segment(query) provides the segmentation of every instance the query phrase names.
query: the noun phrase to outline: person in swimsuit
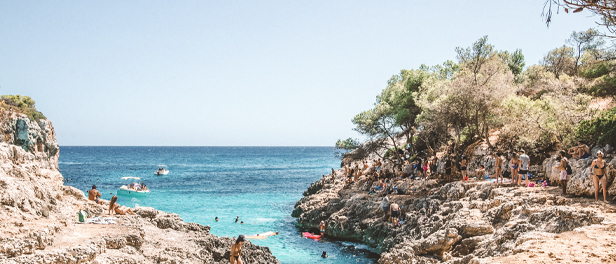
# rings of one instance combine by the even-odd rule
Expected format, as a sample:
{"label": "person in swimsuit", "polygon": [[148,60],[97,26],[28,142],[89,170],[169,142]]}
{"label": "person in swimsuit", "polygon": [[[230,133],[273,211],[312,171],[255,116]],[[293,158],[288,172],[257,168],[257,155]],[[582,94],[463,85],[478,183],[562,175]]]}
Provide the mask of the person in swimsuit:
{"label": "person in swimsuit", "polygon": [[601,151],[597,151],[597,159],[593,160],[592,165],[591,163],[591,168],[593,172],[593,178],[595,186],[595,198],[598,202],[599,183],[601,183],[603,190],[604,202],[608,201],[607,200],[607,192],[606,161],[603,160],[604,153]]}
{"label": "person in swimsuit", "polygon": [[244,241],[245,236],[243,235],[239,235],[235,243],[231,245],[231,252],[230,263],[233,264],[242,264],[241,255],[241,251]]}
{"label": "person in swimsuit", "polygon": [[518,154],[514,152],[510,161],[511,171],[512,182],[514,183],[518,182],[519,162],[519,158]]}
{"label": "person in swimsuit", "polygon": [[464,180],[468,180],[467,171],[467,162],[465,154],[460,157],[462,158],[459,164],[460,164],[460,170],[462,175],[462,179]]}
{"label": "person in swimsuit", "polygon": [[321,221],[319,227],[322,238],[323,237],[325,233],[325,229],[326,225],[325,225],[324,221]]}
{"label": "person in swimsuit", "polygon": [[566,191],[568,178],[567,169],[566,171],[568,161],[566,157],[565,158],[566,154],[564,150],[561,150],[559,153],[560,162],[558,167],[557,165],[555,168],[560,170],[560,184],[562,188],[562,192],[561,195],[566,195]]}
{"label": "person in swimsuit", "polygon": [[125,206],[120,206],[120,205],[116,203],[117,199],[117,196],[113,195],[110,201],[109,210],[109,215],[113,215],[114,211],[116,214],[123,215],[127,214],[135,215],[135,213],[129,208]]}
{"label": "person in swimsuit", "polygon": [[502,168],[503,160],[501,157],[500,153],[496,153],[495,158],[495,173],[496,183],[498,183],[499,178],[501,179],[501,183],[503,183]]}

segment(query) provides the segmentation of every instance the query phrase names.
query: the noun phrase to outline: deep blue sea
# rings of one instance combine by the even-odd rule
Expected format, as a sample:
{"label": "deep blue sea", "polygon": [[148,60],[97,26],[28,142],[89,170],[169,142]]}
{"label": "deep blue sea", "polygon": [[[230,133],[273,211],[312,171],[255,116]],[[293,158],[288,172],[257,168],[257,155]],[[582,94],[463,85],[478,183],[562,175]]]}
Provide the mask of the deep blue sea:
{"label": "deep blue sea", "polygon": [[[328,240],[315,241],[301,237],[302,230],[295,226],[296,219],[290,216],[295,203],[311,183],[331,172],[331,168],[339,168],[340,161],[334,158],[332,147],[79,147],[69,146],[60,148],[59,167],[64,178],[69,180],[66,184],[87,192],[94,183],[105,199],[110,199],[121,185],[130,183],[120,178],[129,176],[141,178],[152,192],[146,197],[118,196],[118,203],[132,207],[139,205],[179,214],[185,221],[211,226],[211,233],[220,236],[235,237],[240,234],[253,235],[270,231],[279,231],[280,235],[260,240],[250,240],[255,244],[269,247],[275,256],[283,263],[374,263],[378,257],[366,246],[354,243]],[[156,165],[167,165],[170,172],[167,176],[155,176]],[[325,259],[320,258],[322,251],[327,251],[330,257]],[[237,215],[244,224],[233,223]],[[219,218],[218,222],[214,221],[215,216]]]}

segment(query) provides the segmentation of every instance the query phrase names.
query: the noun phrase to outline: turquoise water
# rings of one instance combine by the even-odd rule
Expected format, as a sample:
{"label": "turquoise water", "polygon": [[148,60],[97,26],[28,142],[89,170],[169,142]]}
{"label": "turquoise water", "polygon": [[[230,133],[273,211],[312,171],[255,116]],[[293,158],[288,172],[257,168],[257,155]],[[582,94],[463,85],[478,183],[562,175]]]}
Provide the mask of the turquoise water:
{"label": "turquoise water", "polygon": [[[326,240],[315,241],[301,237],[302,230],[295,226],[296,219],[290,216],[295,203],[310,184],[339,166],[340,162],[333,157],[333,148],[329,147],[61,147],[59,165],[64,178],[70,180],[66,183],[86,192],[95,184],[105,199],[110,199],[120,186],[130,182],[120,179],[127,176],[138,177],[153,191],[146,197],[130,197],[118,195],[118,201],[121,205],[134,206],[147,206],[168,212],[178,213],[185,221],[210,225],[212,234],[231,237],[241,234],[252,235],[269,231],[279,231],[280,235],[261,240],[250,240],[256,244],[270,247],[274,255],[283,263],[374,263],[377,257],[367,246],[352,243]],[[154,172],[159,164],[167,165],[170,172],[167,176],[155,176]],[[325,259],[320,258],[322,251],[327,251],[330,257]],[[244,224],[233,223],[237,215]],[[214,221],[215,216],[219,218],[218,222]]]}

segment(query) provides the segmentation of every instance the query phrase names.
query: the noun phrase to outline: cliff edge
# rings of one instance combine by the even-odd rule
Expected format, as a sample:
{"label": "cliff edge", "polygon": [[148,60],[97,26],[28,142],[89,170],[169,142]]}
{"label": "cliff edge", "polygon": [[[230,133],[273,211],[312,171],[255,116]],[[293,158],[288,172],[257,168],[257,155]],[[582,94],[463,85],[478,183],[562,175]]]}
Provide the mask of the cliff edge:
{"label": "cliff edge", "polygon": [[[186,223],[176,214],[172,214],[145,207],[133,208],[137,215],[116,215],[115,223],[105,224],[81,224],[77,222],[79,210],[87,210],[98,216],[104,216],[107,207],[90,202],[81,190],[63,184],[64,180],[58,169],[59,148],[51,121],[44,119],[34,122],[24,114],[1,109],[0,114],[0,264],[35,263],[55,263],[59,264],[92,263],[229,263],[230,245],[234,242],[234,238],[218,237],[209,233],[210,227],[194,223]],[[245,263],[279,263],[267,247],[261,247],[246,241],[242,251],[242,256]]]}

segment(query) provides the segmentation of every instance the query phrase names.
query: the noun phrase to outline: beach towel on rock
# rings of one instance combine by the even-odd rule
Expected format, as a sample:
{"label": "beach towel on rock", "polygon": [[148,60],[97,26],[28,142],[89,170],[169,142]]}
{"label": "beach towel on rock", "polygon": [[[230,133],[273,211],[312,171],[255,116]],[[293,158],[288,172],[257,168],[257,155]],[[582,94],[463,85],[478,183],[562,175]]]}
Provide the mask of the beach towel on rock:
{"label": "beach towel on rock", "polygon": [[89,218],[82,222],[82,221],[77,222],[75,223],[84,224],[116,224],[116,222],[114,220],[118,219],[114,217],[106,217],[94,216],[96,217]]}

